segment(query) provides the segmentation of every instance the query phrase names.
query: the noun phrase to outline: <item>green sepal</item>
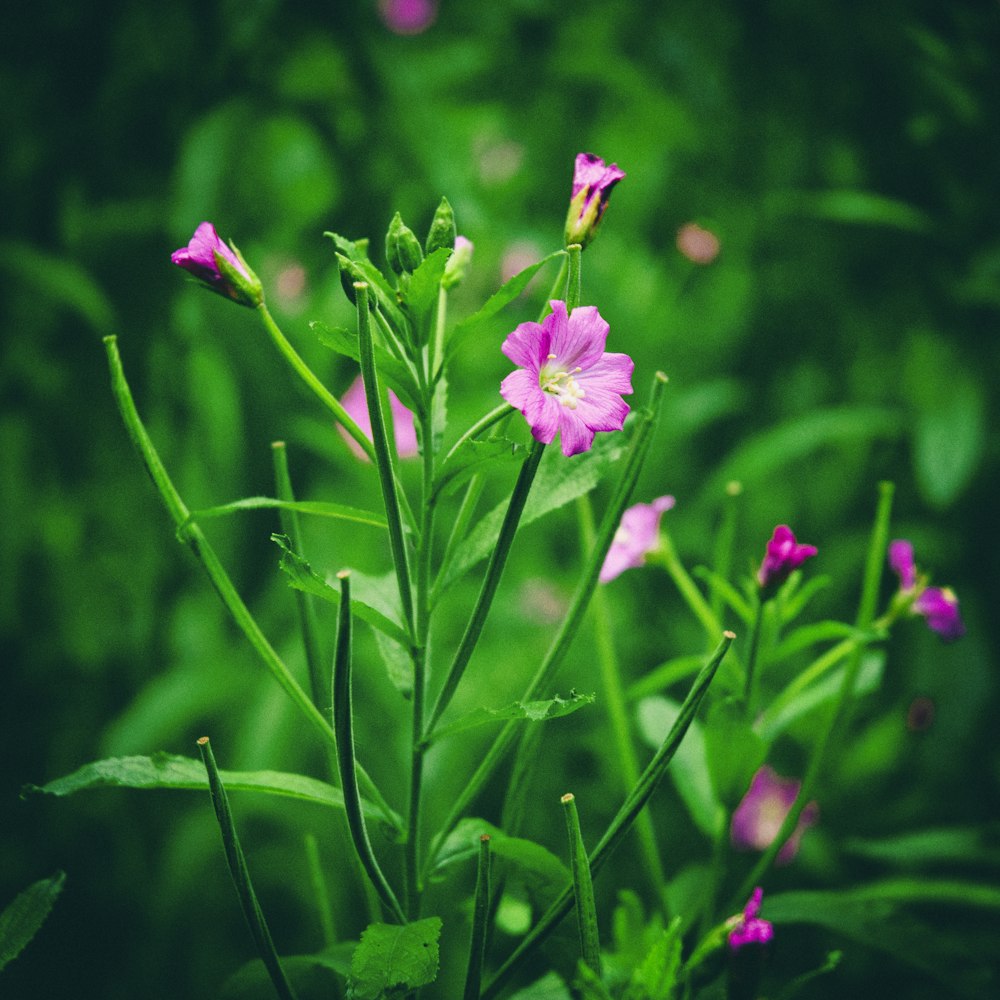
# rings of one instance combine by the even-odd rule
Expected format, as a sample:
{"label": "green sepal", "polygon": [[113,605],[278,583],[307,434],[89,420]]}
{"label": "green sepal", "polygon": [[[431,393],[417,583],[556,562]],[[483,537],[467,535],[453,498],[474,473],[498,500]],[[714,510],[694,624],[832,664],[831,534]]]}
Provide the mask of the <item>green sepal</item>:
{"label": "green sepal", "polygon": [[446,197],[443,197],[435,213],[426,238],[425,247],[428,256],[441,247],[453,251],[457,234],[454,212]]}
{"label": "green sepal", "polygon": [[414,272],[424,260],[423,252],[415,235],[403,222],[399,212],[395,212],[386,235],[386,259],[391,270],[398,276]]}

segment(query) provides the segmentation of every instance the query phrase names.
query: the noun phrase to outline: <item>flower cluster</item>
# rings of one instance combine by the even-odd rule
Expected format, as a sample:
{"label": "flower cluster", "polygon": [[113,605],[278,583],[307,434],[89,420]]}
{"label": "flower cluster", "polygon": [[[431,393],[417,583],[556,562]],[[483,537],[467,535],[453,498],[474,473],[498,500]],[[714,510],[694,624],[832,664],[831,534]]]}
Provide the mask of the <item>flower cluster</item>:
{"label": "flower cluster", "polygon": [[926,586],[917,570],[912,544],[905,540],[895,540],[890,543],[888,551],[889,565],[900,579],[900,596],[908,605],[911,612],[924,618],[929,628],[936,633],[945,641],[953,641],[963,636],[966,630],[959,611],[958,599],[951,589]]}

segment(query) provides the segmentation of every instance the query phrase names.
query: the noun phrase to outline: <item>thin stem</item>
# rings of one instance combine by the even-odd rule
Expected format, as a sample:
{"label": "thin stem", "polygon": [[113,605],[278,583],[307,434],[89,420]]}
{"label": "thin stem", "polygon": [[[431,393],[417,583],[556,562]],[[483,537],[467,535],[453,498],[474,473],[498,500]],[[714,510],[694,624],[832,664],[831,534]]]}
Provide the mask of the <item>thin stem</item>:
{"label": "thin stem", "polygon": [[755,672],[759,649],[762,627],[767,601],[758,598],[752,627],[750,647],[745,670],[745,679],[743,700],[745,714],[748,719],[752,719],[755,681]]}
{"label": "thin stem", "polygon": [[[592,618],[595,636],[595,642],[604,698],[624,788],[626,792],[638,782],[640,771],[632,737],[626,700],[615,646],[607,597],[603,588],[598,585],[592,597]],[[651,817],[644,813],[639,818],[636,830],[646,866],[658,891],[662,889],[665,879]],[[589,497],[578,498],[577,507],[582,551],[586,553],[594,549],[595,533],[593,512]]]}
{"label": "thin stem", "polygon": [[485,484],[483,476],[477,473],[470,480],[455,520],[438,569],[437,578],[431,598],[432,607],[436,603],[444,580],[457,550],[465,536]]}
{"label": "thin stem", "polygon": [[[647,451],[658,416],[667,379],[662,373],[657,373],[646,412],[639,418],[624,471],[598,530],[597,539],[588,563],[579,581],[570,606],[559,630],[537,671],[527,686],[521,701],[531,701],[540,689],[550,683],[581,626],[607,552],[620,523],[621,516],[629,502]],[[520,730],[516,719],[505,725],[475,772],[459,794],[438,834],[430,855],[431,859],[468,806],[506,756]]]}
{"label": "thin stem", "polygon": [[[796,828],[801,814],[810,800],[832,737],[841,720],[854,693],[862,660],[862,649],[857,645],[844,673],[839,693],[827,717],[826,723],[813,746],[812,754],[797,797],[768,848],[764,851],[732,900],[730,911],[742,905],[770,867],[779,852]],[[872,626],[888,540],[889,526],[894,488],[892,483],[882,482],[879,486],[879,499],[868,550],[856,624],[860,629]]]}
{"label": "thin stem", "polygon": [[568,256],[564,255],[561,260],[560,267],[549,293],[546,297],[540,310],[537,321],[540,324],[550,310],[550,301],[554,299],[558,299],[561,295],[565,295],[565,291],[568,267]]}
{"label": "thin stem", "polygon": [[[589,858],[590,873],[595,876],[629,831],[636,817],[646,805],[662,778],[688,730],[735,635],[726,631],[721,642],[694,682],[667,737],[643,772],[638,784],[627,797]],[[492,1000],[500,991],[521,962],[525,959],[544,941],[571,909],[573,902],[573,887],[567,887],[553,903],[533,929],[501,967],[482,994],[483,1000]]]}
{"label": "thin stem", "polygon": [[375,462],[375,454],[373,444],[346,411],[340,401],[335,398],[316,376],[286,338],[271,315],[265,303],[261,302],[258,308],[258,312],[267,331],[280,352],[307,386],[327,408],[350,436],[362,449],[371,461]]}
{"label": "thin stem", "polygon": [[[139,416],[122,366],[115,336],[104,338],[110,368],[112,387],[124,424],[177,529],[178,539],[189,547],[207,574],[214,588],[233,618],[269,671],[330,748],[335,747],[335,737],[330,725],[272,647],[238,593],[216,554],[198,525],[190,520],[190,513],[171,480]],[[398,828],[398,819],[370,778],[362,771],[365,794],[380,808],[389,824]]]}
{"label": "thin stem", "polygon": [[721,630],[720,622],[678,557],[674,544],[668,530],[661,526],[660,535],[660,547],[655,553],[651,553],[648,561],[657,562],[666,569],[682,597],[702,625],[709,640],[714,642]]}
{"label": "thin stem", "polygon": [[477,601],[444,683],[431,713],[427,728],[428,739],[432,738],[433,730],[452,698],[481,635],[506,563],[545,445],[535,440],[522,466],[495,545],[490,558]]}
{"label": "thin stem", "polygon": [[338,940],[332,917],[332,904],[319,853],[318,841],[314,834],[306,833],[304,843],[308,871],[322,932],[324,947],[332,947]]}
{"label": "thin stem", "polygon": [[580,244],[571,244],[567,249],[567,279],[565,300],[568,314],[580,305],[582,283],[581,278],[581,260],[582,248]]}
{"label": "thin stem", "polygon": [[461,436],[449,450],[444,459],[442,465],[450,461],[461,448],[468,442],[475,439],[485,431],[515,411],[511,404],[505,402],[492,410],[481,418],[468,429]]}
{"label": "thin stem", "polygon": [[369,838],[362,808],[356,768],[353,723],[352,684],[352,623],[349,573],[343,571],[337,574],[341,582],[342,594],[338,612],[338,632],[334,659],[333,704],[338,760],[348,825],[357,855],[367,875],[387,910],[401,923],[407,922],[403,910],[380,868]]}
{"label": "thin stem", "polygon": [[383,415],[380,388],[375,364],[368,301],[369,286],[363,282],[356,282],[360,364],[372,429],[372,442],[388,525],[390,546],[404,618],[412,637],[414,629],[414,616],[407,554],[400,514],[394,467]]}
{"label": "thin stem", "polygon": [[[713,560],[713,569],[716,576],[721,579],[728,580],[732,563],[733,549],[740,505],[739,500],[742,494],[742,484],[732,480],[726,487],[721,520],[716,536]],[[711,611],[716,620],[721,620],[724,606],[723,596],[717,588],[713,588],[710,598]]]}
{"label": "thin stem", "polygon": [[[323,713],[328,706],[324,704],[328,690],[328,683],[325,674],[320,646],[315,608],[311,596],[296,588],[295,597],[309,674],[313,703]],[[272,443],[272,451],[277,497],[283,501],[294,502],[295,497],[290,478],[286,444],[281,441]],[[279,511],[279,519],[283,533],[288,537],[291,550],[304,559],[299,516],[296,511],[282,507]]]}
{"label": "thin stem", "polygon": [[285,975],[264,916],[252,884],[245,858],[234,823],[228,799],[208,737],[200,737],[197,743],[207,773],[210,791],[231,876],[247,923],[259,955],[281,1000],[296,1000],[296,995]]}

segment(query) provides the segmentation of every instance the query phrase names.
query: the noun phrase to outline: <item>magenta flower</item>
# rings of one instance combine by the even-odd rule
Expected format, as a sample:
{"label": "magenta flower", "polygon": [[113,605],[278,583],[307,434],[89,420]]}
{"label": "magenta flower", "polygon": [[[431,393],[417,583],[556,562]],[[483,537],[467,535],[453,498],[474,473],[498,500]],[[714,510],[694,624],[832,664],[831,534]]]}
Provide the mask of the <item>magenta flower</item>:
{"label": "magenta flower", "polygon": [[605,583],[612,580],[628,569],[643,565],[647,555],[659,545],[659,525],[662,514],[675,505],[675,497],[667,495],[657,498],[650,504],[639,503],[626,510],[610,547],[599,575],[599,580]]}
{"label": "magenta flower", "polygon": [[390,30],[399,35],[413,35],[421,33],[429,27],[436,18],[437,10],[436,0],[379,0],[378,9],[382,20]]}
{"label": "magenta flower", "polygon": [[604,352],[609,327],[594,306],[576,308],[568,316],[565,301],[554,300],[550,303],[552,311],[541,323],[523,322],[507,337],[502,346],[503,353],[519,367],[502,381],[500,391],[504,399],[524,414],[535,440],[548,444],[560,433],[562,451],[567,456],[590,450],[595,432],[621,430],[629,408],[621,396],[632,392],[631,377],[634,362],[625,354]]}
{"label": "magenta flower", "polygon": [[170,261],[187,271],[211,290],[244,305],[256,308],[263,300],[263,293],[259,280],[236,249],[224,243],[218,235],[214,225],[209,222],[202,222],[196,229],[188,245],[173,252]]}
{"label": "magenta flower", "polygon": [[756,887],[744,908],[743,913],[730,918],[726,923],[729,932],[727,938],[730,949],[734,952],[749,944],[764,945],[772,939],[774,933],[772,924],[758,916],[761,907],[762,895],[762,887]]}
{"label": "magenta flower", "polygon": [[606,165],[602,159],[590,153],[580,153],[576,157],[570,205],[566,220],[565,235],[566,246],[577,243],[585,247],[594,237],[597,227],[606,208],[613,188],[626,174],[616,164]]}
{"label": "magenta flower", "polygon": [[[418,445],[413,414],[390,389],[388,395],[392,416],[397,453],[401,459],[418,455]],[[348,414],[370,440],[372,436],[372,429],[362,377],[359,374],[340,401]],[[354,439],[338,424],[336,428],[353,453],[361,460],[368,461],[367,455]]]}
{"label": "magenta flower", "polygon": [[767,544],[765,557],[757,575],[759,586],[762,591],[773,593],[787,579],[791,572],[800,566],[806,559],[816,555],[818,551],[815,546],[797,543],[793,531],[786,525],[777,525],[774,530],[772,537]]}
{"label": "magenta flower", "polygon": [[[733,813],[730,832],[731,843],[738,849],[764,851],[773,842],[798,795],[802,783],[794,779],[785,779],[765,764],[755,773],[749,789]],[[819,810],[816,802],[811,802],[803,809],[795,830],[778,852],[777,861],[782,864],[791,861],[797,852],[801,838],[806,829],[817,821]]]}
{"label": "magenta flower", "polygon": [[958,599],[951,589],[926,586],[916,567],[912,544],[905,540],[894,540],[889,544],[888,555],[890,566],[900,579],[900,596],[910,601],[909,606],[912,613],[923,617],[931,630],[935,632],[945,641],[953,641],[965,634],[965,626],[960,614]]}

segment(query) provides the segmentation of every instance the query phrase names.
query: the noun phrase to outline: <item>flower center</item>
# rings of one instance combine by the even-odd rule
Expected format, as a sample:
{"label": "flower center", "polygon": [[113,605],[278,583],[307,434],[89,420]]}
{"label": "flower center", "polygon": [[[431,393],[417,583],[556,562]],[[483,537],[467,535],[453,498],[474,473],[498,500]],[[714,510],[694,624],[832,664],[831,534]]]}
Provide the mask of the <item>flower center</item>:
{"label": "flower center", "polygon": [[570,372],[559,369],[551,363],[556,360],[556,355],[549,354],[545,365],[539,371],[539,384],[542,390],[556,396],[562,405],[575,410],[579,399],[585,398],[586,393],[573,376],[583,370],[578,366]]}

